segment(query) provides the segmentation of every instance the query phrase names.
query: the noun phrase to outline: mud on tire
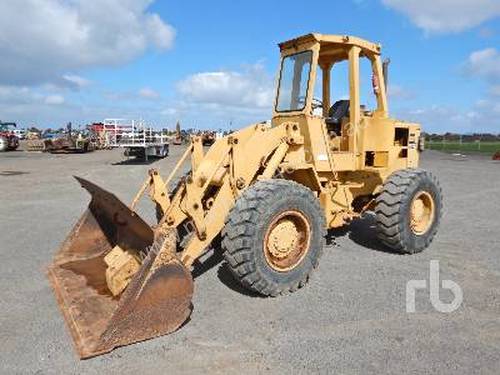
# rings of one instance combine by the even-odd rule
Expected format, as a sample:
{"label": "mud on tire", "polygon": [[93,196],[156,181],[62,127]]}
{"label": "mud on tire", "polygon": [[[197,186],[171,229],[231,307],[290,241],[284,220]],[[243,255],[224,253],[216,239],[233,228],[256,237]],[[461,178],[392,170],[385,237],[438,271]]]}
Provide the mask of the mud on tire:
{"label": "mud on tire", "polygon": [[[222,232],[222,245],[225,259],[231,272],[238,282],[248,289],[267,296],[275,296],[295,291],[306,284],[312,271],[318,266],[318,262],[323,250],[325,238],[325,221],[323,212],[316,197],[310,189],[292,181],[275,179],[266,181],[261,181],[248,188],[237,200],[226,221],[225,227]],[[307,237],[309,245],[293,268],[280,271],[273,267],[267,257],[264,243],[267,239],[268,228],[275,222],[276,218],[290,210],[297,212],[307,221],[310,231]]]}

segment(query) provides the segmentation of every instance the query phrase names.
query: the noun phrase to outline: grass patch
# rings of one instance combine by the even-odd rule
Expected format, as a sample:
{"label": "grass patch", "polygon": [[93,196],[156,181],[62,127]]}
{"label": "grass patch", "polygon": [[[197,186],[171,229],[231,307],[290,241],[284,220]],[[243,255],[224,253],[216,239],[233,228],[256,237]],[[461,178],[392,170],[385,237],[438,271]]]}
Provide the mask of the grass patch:
{"label": "grass patch", "polygon": [[447,152],[475,153],[493,154],[498,151],[500,151],[500,142],[469,142],[465,143],[455,142],[431,142],[427,141],[426,144],[426,148],[432,150],[437,150]]}

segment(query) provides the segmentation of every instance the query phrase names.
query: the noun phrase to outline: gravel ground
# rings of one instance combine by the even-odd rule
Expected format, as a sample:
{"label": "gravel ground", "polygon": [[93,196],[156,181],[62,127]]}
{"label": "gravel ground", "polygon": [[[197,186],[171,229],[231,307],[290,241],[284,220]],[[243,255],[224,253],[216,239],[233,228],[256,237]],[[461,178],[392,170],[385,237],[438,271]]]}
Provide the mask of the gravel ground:
{"label": "gravel ground", "polygon": [[[82,176],[114,192],[126,202],[130,202],[150,167],[157,167],[166,174],[183,150],[174,146],[169,157],[150,165],[122,163],[123,157],[119,151],[101,151],[83,155],[58,155],[18,152],[0,154],[0,250],[0,299],[0,372],[5,374],[26,373],[100,374],[109,372],[134,373],[225,373],[238,371],[244,373],[419,373],[500,373],[500,236],[498,224],[500,173],[500,163],[480,156],[460,157],[428,151],[424,154],[422,165],[440,178],[445,198],[445,212],[438,236],[427,251],[413,256],[396,255],[383,249],[374,238],[373,217],[368,216],[345,229],[331,233],[337,243],[326,248],[318,269],[307,286],[293,295],[271,299],[251,296],[234,283],[223,262],[216,256],[206,259],[204,272],[195,279],[194,311],[188,324],[174,334],[118,349],[109,354],[84,361],[78,360],[45,275],[45,270],[56,250],[88,203],[90,197],[70,176]],[[405,285],[410,279],[429,279],[429,262],[434,259],[440,261],[441,279],[450,279],[459,284],[463,292],[463,304],[453,313],[438,313],[430,303],[428,290],[417,291],[416,313],[408,314],[405,308]],[[442,288],[441,299],[449,302],[454,297]],[[141,208],[151,220],[153,210],[145,204]]]}

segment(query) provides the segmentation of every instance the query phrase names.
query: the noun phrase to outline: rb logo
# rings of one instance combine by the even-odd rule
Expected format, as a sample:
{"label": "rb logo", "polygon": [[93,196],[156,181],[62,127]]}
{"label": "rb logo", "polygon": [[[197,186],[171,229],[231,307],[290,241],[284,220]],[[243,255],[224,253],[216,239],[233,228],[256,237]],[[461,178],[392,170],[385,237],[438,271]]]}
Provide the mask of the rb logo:
{"label": "rb logo", "polygon": [[[442,280],[441,287],[449,290],[453,293],[454,297],[453,301],[450,303],[445,303],[440,300],[439,293],[440,289],[439,276],[439,260],[430,260],[430,275],[429,279],[430,299],[432,306],[438,311],[444,313],[450,313],[459,308],[463,300],[463,295],[461,287],[458,284],[451,280]],[[407,282],[406,291],[406,311],[409,313],[415,313],[415,297],[417,289],[427,289],[427,280],[411,280]]]}

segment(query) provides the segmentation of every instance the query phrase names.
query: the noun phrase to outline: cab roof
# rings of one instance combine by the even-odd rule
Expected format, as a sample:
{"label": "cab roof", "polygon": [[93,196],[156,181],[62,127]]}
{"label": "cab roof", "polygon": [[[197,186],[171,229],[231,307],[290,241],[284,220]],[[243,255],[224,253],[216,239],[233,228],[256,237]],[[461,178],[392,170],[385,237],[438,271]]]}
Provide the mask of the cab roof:
{"label": "cab roof", "polygon": [[378,43],[373,43],[363,39],[354,36],[342,35],[331,35],[315,33],[310,33],[278,44],[281,51],[296,47],[305,43],[316,42],[323,46],[332,45],[356,46],[361,48],[363,51],[378,55],[381,53],[381,45]]}

